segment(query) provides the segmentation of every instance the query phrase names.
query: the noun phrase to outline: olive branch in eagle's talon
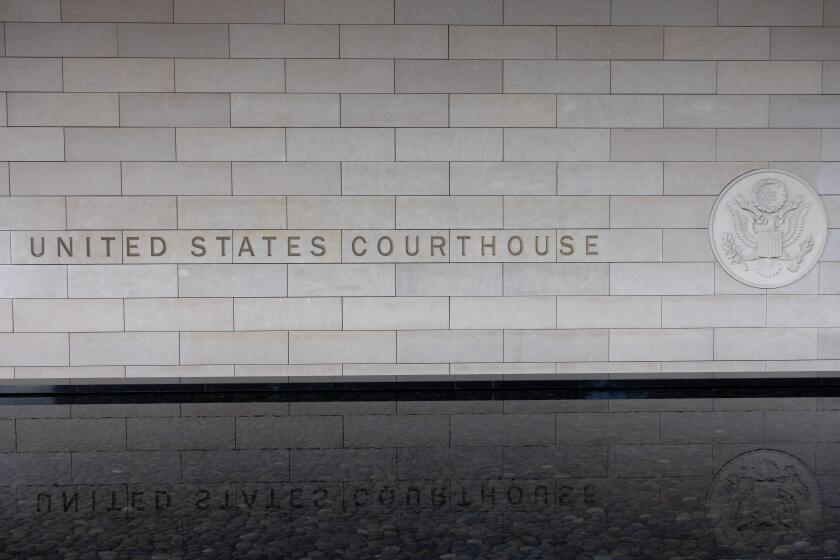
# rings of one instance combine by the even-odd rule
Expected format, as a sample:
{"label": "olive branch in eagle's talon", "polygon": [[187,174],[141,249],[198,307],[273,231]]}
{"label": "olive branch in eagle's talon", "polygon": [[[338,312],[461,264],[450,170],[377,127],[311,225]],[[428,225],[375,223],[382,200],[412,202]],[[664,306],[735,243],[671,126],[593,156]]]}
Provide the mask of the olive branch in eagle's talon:
{"label": "olive branch in eagle's talon", "polygon": [[739,246],[735,241],[734,236],[730,231],[722,236],[722,245],[727,255],[729,256],[731,264],[742,264],[744,271],[749,270],[745,261],[744,263],[743,255]]}

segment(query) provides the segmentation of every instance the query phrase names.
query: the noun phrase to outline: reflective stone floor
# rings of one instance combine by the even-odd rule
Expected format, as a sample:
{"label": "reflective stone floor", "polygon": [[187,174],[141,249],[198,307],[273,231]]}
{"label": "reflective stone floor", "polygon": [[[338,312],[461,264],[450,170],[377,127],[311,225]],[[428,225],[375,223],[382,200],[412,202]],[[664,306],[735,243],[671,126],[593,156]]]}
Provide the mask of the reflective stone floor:
{"label": "reflective stone floor", "polygon": [[0,559],[316,559],[606,559],[840,558],[840,397],[538,399],[289,401],[265,395],[252,402],[214,402],[211,396],[189,402],[112,403],[56,398],[6,400],[0,410]]}

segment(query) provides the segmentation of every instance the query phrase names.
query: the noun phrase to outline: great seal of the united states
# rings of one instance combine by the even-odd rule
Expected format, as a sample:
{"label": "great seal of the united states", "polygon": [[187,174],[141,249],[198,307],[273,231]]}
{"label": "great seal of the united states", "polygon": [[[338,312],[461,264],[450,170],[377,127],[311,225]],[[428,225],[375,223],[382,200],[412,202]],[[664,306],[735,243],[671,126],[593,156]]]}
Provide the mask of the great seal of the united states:
{"label": "great seal of the united states", "polygon": [[816,191],[803,179],[786,171],[774,169],[759,169],[744,174],[731,181],[720,193],[712,209],[709,222],[709,236],[714,255],[720,265],[730,276],[747,285],[760,288],[778,288],[795,282],[807,274],[819,260],[827,239],[827,218],[825,209]]}

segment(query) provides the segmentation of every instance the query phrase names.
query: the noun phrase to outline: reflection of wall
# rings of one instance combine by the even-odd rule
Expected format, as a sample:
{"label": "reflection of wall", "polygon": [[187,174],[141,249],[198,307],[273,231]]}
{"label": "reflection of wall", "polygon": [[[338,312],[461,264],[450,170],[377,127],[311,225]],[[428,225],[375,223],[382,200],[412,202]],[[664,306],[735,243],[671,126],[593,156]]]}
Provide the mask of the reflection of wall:
{"label": "reflection of wall", "polygon": [[[117,0],[2,0],[0,9],[0,143],[0,378],[32,379],[337,375],[562,374],[634,376],[836,370],[840,354],[840,87],[840,21],[835,0]],[[767,165],[800,174],[822,194],[831,227],[823,262],[795,285],[768,293],[733,282],[714,262],[705,230],[714,198],[729,179]],[[75,256],[59,256],[58,233],[75,239]],[[405,235],[423,240],[419,257],[403,255]],[[45,257],[31,257],[29,238],[47,237]],[[393,254],[377,256],[375,240],[385,238],[396,244]],[[508,239],[516,234],[527,246],[522,256],[511,256]],[[553,240],[544,256],[530,246],[536,235]],[[366,255],[352,252],[356,235],[366,236]],[[496,234],[496,257],[478,248]],[[327,246],[322,256],[312,255],[316,236]],[[467,257],[458,250],[464,236],[472,236]],[[447,255],[434,252],[438,240],[446,240]],[[79,256],[90,236],[92,257]],[[277,237],[272,256],[263,237]]]}
{"label": "reflection of wall", "polygon": [[[816,474],[825,506],[821,523],[774,537],[772,548],[806,540],[797,553],[838,552],[827,548],[836,520],[840,411],[833,399],[780,399],[414,402],[165,404],[141,405],[3,406],[0,425],[0,532],[18,547],[49,547],[74,527],[109,527],[105,534],[93,531],[85,543],[98,550],[127,546],[124,533],[134,531],[139,546],[164,550],[195,545],[261,550],[275,546],[304,550],[315,541],[325,546],[400,547],[403,553],[433,550],[438,545],[488,552],[494,546],[541,546],[556,554],[634,547],[660,553],[674,546],[713,552],[719,544],[708,521],[707,494],[714,477],[730,460],[754,449],[769,448],[789,454],[803,479]],[[764,510],[780,505],[758,494],[750,498],[751,507],[766,502]]]}

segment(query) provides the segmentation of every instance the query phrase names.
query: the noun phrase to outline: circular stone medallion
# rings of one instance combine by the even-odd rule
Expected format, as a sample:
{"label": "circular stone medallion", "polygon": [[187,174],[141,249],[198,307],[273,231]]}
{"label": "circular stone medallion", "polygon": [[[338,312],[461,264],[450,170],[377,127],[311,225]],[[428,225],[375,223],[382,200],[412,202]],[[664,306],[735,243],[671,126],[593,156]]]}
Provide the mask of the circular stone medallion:
{"label": "circular stone medallion", "polygon": [[799,459],[787,453],[774,450],[757,450],[741,454],[724,465],[713,480],[707,498],[707,518],[720,545],[740,549],[763,549],[805,538],[813,534],[821,517],[822,497],[815,477]]}
{"label": "circular stone medallion", "polygon": [[762,169],[749,172],[736,178],[725,187],[718,197],[712,210],[709,225],[710,242],[716,259],[726,272],[740,282],[757,288],[777,288],[793,283],[806,275],[819,260],[827,239],[827,219],[825,210],[818,194],[802,179],[783,170]]}

